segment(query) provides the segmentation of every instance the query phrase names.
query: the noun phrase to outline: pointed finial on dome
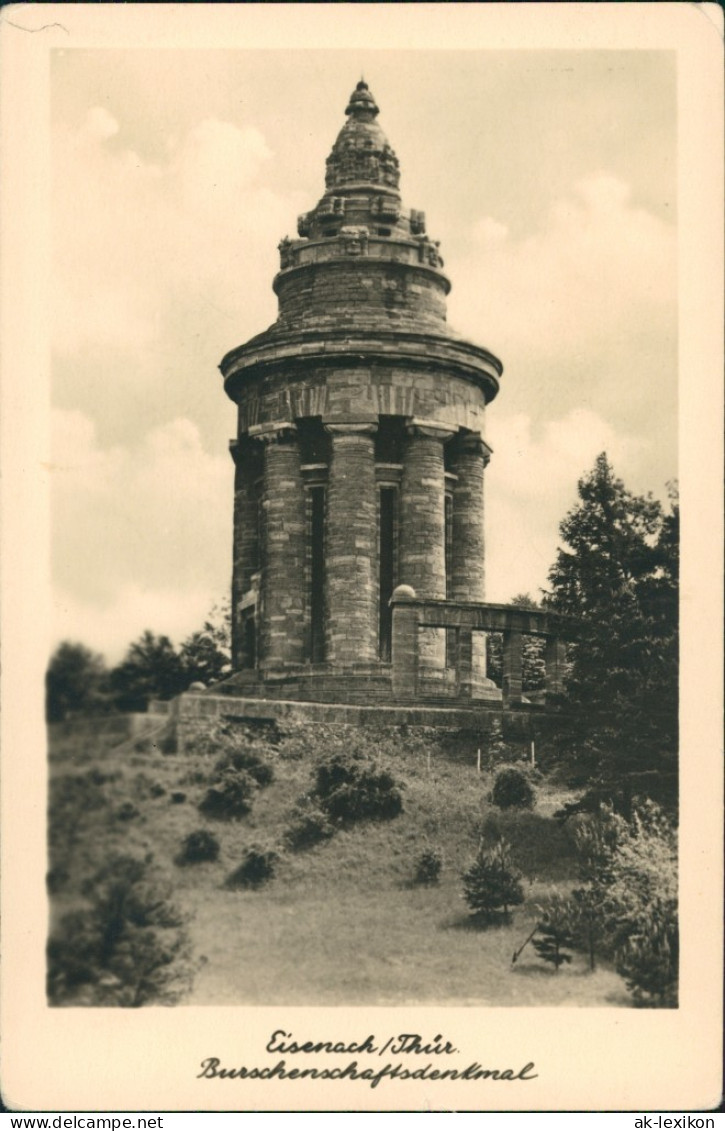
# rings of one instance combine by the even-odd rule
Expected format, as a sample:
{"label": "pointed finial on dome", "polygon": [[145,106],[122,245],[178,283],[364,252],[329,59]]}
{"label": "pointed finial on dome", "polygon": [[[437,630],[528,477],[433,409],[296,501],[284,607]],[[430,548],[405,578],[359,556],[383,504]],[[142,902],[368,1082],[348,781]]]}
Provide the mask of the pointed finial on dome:
{"label": "pointed finial on dome", "polygon": [[369,120],[375,117],[379,113],[379,109],[371,92],[365,80],[362,77],[350,97],[345,113],[347,115],[353,115],[357,118],[364,119],[369,115]]}

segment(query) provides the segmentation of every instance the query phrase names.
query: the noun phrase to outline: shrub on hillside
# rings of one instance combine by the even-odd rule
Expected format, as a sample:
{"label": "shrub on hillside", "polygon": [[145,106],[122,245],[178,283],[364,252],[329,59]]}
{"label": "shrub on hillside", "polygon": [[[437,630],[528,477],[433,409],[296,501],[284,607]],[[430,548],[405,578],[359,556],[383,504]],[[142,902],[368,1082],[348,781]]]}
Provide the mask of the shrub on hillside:
{"label": "shrub on hillside", "polygon": [[225,887],[232,889],[257,889],[273,878],[278,860],[278,854],[273,850],[265,848],[259,845],[252,845],[247,850],[241,864],[226,878]]}
{"label": "shrub on hillside", "polygon": [[183,841],[181,850],[176,859],[176,863],[181,866],[192,864],[217,860],[220,852],[220,845],[216,836],[207,829],[198,829],[191,832]]}
{"label": "shrub on hillside", "polygon": [[122,803],[116,812],[116,818],[121,821],[130,821],[140,816],[140,811],[131,801],[127,800]]}
{"label": "shrub on hillside", "polygon": [[50,867],[48,881],[51,892],[57,892],[66,886],[70,878],[77,870],[76,851],[80,844],[82,831],[89,814],[101,814],[109,805],[109,795],[104,786],[118,777],[118,773],[106,774],[95,768],[82,773],[52,775],[49,782],[48,841]]}
{"label": "shrub on hillside", "polygon": [[580,873],[584,885],[572,891],[572,903],[577,913],[573,922],[585,939],[593,966],[595,948],[612,960],[638,1005],[654,1007],[674,1007],[677,1003],[678,965],[679,949],[677,903],[677,838],[675,826],[656,804],[648,802],[635,811],[630,821],[602,805],[597,815],[578,816],[574,834],[580,856]]}
{"label": "shrub on hillside", "polygon": [[292,814],[291,821],[284,835],[286,845],[293,851],[302,851],[330,839],[334,834],[334,829],[325,813],[318,807],[307,800],[302,800]]}
{"label": "shrub on hillside", "polygon": [[247,815],[251,810],[257,783],[249,773],[229,767],[219,772],[197,807],[204,816],[218,820],[237,820]]}
{"label": "shrub on hillside", "polygon": [[259,726],[227,723],[223,724],[215,723],[199,731],[189,738],[185,748],[187,753],[204,758],[215,756],[219,758],[229,753],[250,750],[258,752],[261,756],[266,756],[279,739],[276,724],[268,723]]}
{"label": "shrub on hillside", "polygon": [[514,808],[528,809],[533,808],[535,801],[535,791],[524,772],[514,767],[509,767],[499,771],[495,779],[491,794],[491,801],[501,809]]}
{"label": "shrub on hillside", "polygon": [[489,918],[502,911],[504,919],[508,919],[510,907],[520,904],[524,901],[524,896],[521,873],[512,864],[510,845],[502,839],[490,848],[482,844],[472,865],[463,875],[464,889],[464,896],[473,913]]}
{"label": "shrub on hillside", "polygon": [[392,775],[364,756],[336,753],[318,766],[314,793],[321,807],[331,820],[341,823],[352,823],[363,820],[387,820],[398,816],[403,809],[401,788]]}
{"label": "shrub on hillside", "polygon": [[442,856],[440,852],[434,849],[427,849],[416,859],[414,876],[416,884],[425,885],[430,885],[438,883],[443,862]]}
{"label": "shrub on hillside", "polygon": [[48,943],[47,993],[51,1005],[119,1006],[124,1007],[176,1003],[191,987],[197,964],[193,961],[186,917],[172,901],[170,887],[152,866],[151,857],[115,856],[84,885],[83,893],[89,905],[64,915]]}
{"label": "shrub on hillside", "polygon": [[268,786],[274,779],[274,771],[269,762],[256,750],[248,748],[229,749],[217,762],[214,769],[216,775],[224,773],[228,769],[246,772],[256,783],[261,788]]}

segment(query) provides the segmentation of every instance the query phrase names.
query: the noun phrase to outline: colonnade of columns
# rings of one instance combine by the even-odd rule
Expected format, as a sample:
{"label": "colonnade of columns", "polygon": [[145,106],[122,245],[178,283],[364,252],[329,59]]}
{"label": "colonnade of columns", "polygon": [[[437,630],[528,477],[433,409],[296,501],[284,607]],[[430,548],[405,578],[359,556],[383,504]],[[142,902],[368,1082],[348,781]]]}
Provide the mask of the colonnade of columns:
{"label": "colonnade of columns", "polygon": [[[232,447],[236,465],[233,603],[233,667],[261,666],[264,670],[300,664],[310,660],[310,528],[305,475],[297,430],[292,423],[255,426]],[[410,584],[421,597],[467,601],[483,601],[483,476],[488,450],[477,435],[454,435],[453,429],[434,422],[414,421],[405,427],[399,492],[396,584]],[[329,441],[324,539],[324,634],[326,663],[344,666],[375,661],[379,654],[380,608],[379,488],[376,480],[375,421],[325,423]],[[440,629],[431,629],[429,642],[422,641],[421,661],[433,667],[445,665],[445,641]],[[446,483],[452,500],[452,535],[446,571]],[[247,622],[255,609],[255,635],[252,643]],[[445,444],[451,444],[450,457],[446,462]]]}

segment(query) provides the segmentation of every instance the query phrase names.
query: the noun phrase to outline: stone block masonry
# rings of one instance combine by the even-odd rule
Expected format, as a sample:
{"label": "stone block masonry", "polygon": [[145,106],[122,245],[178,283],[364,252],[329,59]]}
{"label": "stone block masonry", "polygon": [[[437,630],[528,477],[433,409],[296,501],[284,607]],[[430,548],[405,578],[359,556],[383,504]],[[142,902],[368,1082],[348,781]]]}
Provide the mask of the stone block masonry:
{"label": "stone block masonry", "polygon": [[[233,582],[233,675],[228,692],[266,697],[373,704],[409,694],[391,672],[402,638],[393,641],[390,595],[400,584],[412,586],[420,599],[482,602],[484,595],[483,485],[489,451],[483,439],[486,405],[497,395],[502,364],[490,353],[447,329],[446,299],[450,289],[438,243],[427,234],[424,213],[405,208],[399,191],[399,163],[377,120],[379,108],[364,81],[353,91],[326,167],[325,190],[317,206],[299,218],[296,238],[285,237],[279,245],[280,269],[273,282],[279,309],[275,324],[226,355],[221,364],[226,391],[238,407],[238,432],[234,441],[235,471]],[[470,639],[460,644],[453,629],[416,625],[414,695],[454,696],[483,677]]]}
{"label": "stone block masonry", "polygon": [[305,584],[306,542],[305,501],[296,431],[293,427],[282,426],[262,433],[264,441],[264,479],[262,509],[262,576],[259,641],[260,663],[263,669],[273,669],[277,666],[302,662],[305,649],[305,619],[306,599]]}
{"label": "stone block masonry", "polygon": [[326,425],[333,441],[328,490],[326,561],[326,657],[333,664],[349,664],[373,659],[377,653],[377,633],[375,581],[377,488],[375,474],[374,437],[375,425],[364,423]]}

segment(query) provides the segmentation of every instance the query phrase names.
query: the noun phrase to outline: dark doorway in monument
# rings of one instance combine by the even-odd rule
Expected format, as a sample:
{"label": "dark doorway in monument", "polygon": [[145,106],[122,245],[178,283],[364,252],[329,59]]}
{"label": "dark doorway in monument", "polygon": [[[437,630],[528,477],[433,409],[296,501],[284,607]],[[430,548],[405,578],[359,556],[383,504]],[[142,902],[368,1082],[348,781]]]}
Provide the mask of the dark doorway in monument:
{"label": "dark doorway in monument", "polygon": [[324,605],[324,589],[325,551],[324,540],[326,496],[325,486],[318,484],[309,488],[310,568],[310,658],[312,663],[322,663],[325,659]]}
{"label": "dark doorway in monument", "polygon": [[379,529],[380,541],[379,566],[379,655],[381,660],[387,662],[391,661],[392,641],[392,609],[389,602],[396,585],[395,541],[397,517],[397,488],[393,486],[382,486],[379,493],[380,523]]}

